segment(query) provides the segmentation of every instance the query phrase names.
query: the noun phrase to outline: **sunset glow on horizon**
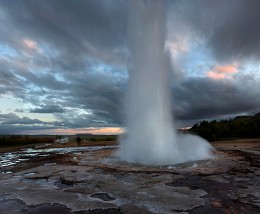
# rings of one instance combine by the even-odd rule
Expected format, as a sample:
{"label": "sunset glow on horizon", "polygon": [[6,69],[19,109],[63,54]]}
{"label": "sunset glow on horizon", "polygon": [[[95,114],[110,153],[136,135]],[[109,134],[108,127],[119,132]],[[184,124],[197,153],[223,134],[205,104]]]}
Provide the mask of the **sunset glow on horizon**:
{"label": "sunset glow on horizon", "polygon": [[34,131],[35,130],[29,131],[31,130],[27,131],[26,132],[25,134],[33,135],[37,134],[39,135],[43,134],[56,135],[69,135],[84,134],[103,135],[119,135],[124,133],[126,131],[122,128],[116,127],[101,127],[95,128],[91,127],[89,128],[70,129],[49,129]]}

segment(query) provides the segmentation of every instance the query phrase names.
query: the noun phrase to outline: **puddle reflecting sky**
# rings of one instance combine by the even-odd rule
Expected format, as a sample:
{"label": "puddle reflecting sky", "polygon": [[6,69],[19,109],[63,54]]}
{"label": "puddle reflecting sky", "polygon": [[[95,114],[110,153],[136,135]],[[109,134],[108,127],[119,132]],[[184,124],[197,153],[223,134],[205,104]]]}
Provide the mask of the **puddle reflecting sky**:
{"label": "puddle reflecting sky", "polygon": [[11,173],[10,167],[15,166],[20,163],[30,160],[33,157],[46,157],[54,153],[57,154],[62,154],[78,152],[84,152],[95,151],[105,149],[110,149],[117,148],[117,146],[91,146],[89,147],[77,147],[57,148],[50,148],[42,149],[32,148],[28,148],[18,151],[14,152],[0,153],[0,168],[2,173]]}

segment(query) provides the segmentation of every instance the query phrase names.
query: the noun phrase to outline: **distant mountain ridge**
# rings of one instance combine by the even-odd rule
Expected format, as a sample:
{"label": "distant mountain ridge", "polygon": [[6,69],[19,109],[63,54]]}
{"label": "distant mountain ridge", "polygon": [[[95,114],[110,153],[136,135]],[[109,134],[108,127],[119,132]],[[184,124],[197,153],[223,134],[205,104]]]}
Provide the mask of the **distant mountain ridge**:
{"label": "distant mountain ridge", "polygon": [[255,117],[260,117],[260,112],[256,114],[255,113]]}
{"label": "distant mountain ridge", "polygon": [[221,139],[240,138],[256,138],[260,137],[260,113],[258,113],[254,115],[238,116],[233,119],[217,121],[215,120],[209,122],[204,120],[198,124],[195,124],[189,131],[198,135],[210,141],[221,140]]}
{"label": "distant mountain ridge", "polygon": [[254,115],[250,115],[238,116],[234,118],[235,120],[238,119],[251,119],[255,117],[260,117],[260,113],[258,113]]}

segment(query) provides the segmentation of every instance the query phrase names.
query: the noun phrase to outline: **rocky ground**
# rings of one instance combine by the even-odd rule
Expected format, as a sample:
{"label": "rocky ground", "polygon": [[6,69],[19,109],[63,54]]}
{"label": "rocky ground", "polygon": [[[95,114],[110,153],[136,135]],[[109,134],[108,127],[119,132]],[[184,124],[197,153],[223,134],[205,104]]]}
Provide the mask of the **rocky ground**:
{"label": "rocky ground", "polygon": [[151,167],[127,164],[116,159],[114,155],[117,146],[109,146],[56,149],[25,149],[14,152],[1,152],[0,187],[0,213],[28,213],[33,214],[50,213],[73,213],[77,214],[90,213],[164,213],[260,213],[260,140],[217,142],[213,144],[216,148],[215,159],[211,160],[194,162],[172,166]]}

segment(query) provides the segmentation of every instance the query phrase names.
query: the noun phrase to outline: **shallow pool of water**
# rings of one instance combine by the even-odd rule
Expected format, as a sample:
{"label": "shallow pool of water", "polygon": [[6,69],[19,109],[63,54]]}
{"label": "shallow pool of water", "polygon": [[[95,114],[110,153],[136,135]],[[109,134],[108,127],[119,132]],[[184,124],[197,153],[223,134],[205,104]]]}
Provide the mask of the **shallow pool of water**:
{"label": "shallow pool of water", "polygon": [[113,149],[118,147],[116,146],[92,146],[88,147],[77,147],[57,148],[44,148],[46,149],[38,148],[27,148],[20,151],[13,152],[9,152],[0,154],[0,166],[1,170],[0,172],[5,173],[10,173],[13,171],[9,168],[16,166],[16,165],[29,160],[34,157],[47,157],[53,154],[64,154],[69,153],[86,152],[95,151],[105,149]]}

